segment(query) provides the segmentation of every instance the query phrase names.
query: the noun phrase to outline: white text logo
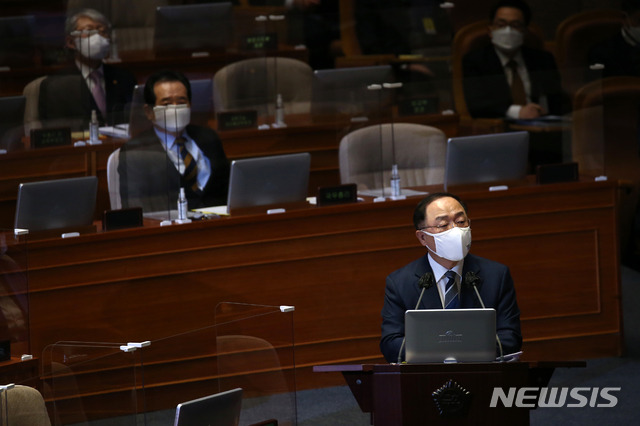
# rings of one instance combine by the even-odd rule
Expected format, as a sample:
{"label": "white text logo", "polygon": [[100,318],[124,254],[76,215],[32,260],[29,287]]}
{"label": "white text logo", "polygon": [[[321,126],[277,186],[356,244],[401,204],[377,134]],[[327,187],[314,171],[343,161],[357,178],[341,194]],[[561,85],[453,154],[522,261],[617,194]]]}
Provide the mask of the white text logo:
{"label": "white text logo", "polygon": [[527,387],[519,388],[511,387],[506,391],[501,388],[494,388],[490,404],[490,407],[495,408],[499,403],[503,406],[509,408],[514,406],[520,408],[551,407],[597,407],[601,408],[616,407],[618,400],[612,393],[621,391],[621,387],[606,387],[602,388],[594,387],[557,388],[553,387],[549,388]]}

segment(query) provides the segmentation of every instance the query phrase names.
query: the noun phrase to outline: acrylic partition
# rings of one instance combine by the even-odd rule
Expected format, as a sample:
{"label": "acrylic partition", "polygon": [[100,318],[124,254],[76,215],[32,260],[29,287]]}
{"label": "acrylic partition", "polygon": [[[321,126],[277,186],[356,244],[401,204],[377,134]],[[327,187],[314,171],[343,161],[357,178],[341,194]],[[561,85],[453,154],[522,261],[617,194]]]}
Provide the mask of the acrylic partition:
{"label": "acrylic partition", "polygon": [[212,325],[155,340],[120,343],[60,342],[47,346],[42,355],[42,391],[52,425],[82,424],[101,425],[109,424],[128,425],[167,425],[173,422],[178,404],[236,388],[243,388],[243,397],[240,419],[240,425],[250,425],[275,418],[280,425],[296,425],[296,395],[293,323],[294,307],[221,303],[211,309]]}
{"label": "acrylic partition", "polygon": [[14,233],[14,230],[0,229],[0,358],[0,362],[20,362],[23,356],[27,357],[31,354],[29,344],[29,307],[27,262],[28,258],[27,251],[28,247],[26,235]]}

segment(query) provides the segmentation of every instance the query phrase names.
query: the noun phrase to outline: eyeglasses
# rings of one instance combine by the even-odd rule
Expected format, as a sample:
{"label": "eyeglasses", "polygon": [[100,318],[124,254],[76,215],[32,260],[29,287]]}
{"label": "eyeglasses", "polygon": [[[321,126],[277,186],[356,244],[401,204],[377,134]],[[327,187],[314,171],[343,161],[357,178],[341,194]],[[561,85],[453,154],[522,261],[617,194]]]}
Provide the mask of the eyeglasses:
{"label": "eyeglasses", "polygon": [[92,28],[72,31],[70,34],[73,37],[77,37],[86,38],[92,36],[90,35],[98,34],[102,35],[104,37],[109,37],[109,33],[105,27],[99,27],[97,28]]}
{"label": "eyeglasses", "polygon": [[470,219],[466,218],[459,218],[452,222],[444,223],[437,225],[432,225],[426,226],[420,229],[421,230],[427,229],[431,229],[434,231],[431,233],[439,233],[444,232],[454,227],[464,228],[470,226]]}
{"label": "eyeglasses", "polygon": [[494,21],[492,25],[496,28],[503,28],[510,27],[515,30],[523,32],[526,27],[525,23],[522,21],[517,20],[513,21],[508,21],[501,19],[497,19],[499,20]]}

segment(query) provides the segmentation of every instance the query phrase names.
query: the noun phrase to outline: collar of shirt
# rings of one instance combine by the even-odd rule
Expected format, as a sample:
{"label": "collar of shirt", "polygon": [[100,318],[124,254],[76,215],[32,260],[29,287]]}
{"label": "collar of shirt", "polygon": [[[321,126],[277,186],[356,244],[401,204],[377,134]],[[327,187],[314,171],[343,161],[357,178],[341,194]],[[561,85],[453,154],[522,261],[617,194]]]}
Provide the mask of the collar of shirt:
{"label": "collar of shirt", "polygon": [[[433,259],[429,252],[427,256],[434,275],[435,283],[436,281],[438,289],[441,299],[441,301],[444,305],[444,299],[445,289],[447,281],[445,274],[448,270]],[[464,259],[456,264],[451,270],[457,274],[456,285],[458,286],[458,290],[460,290],[462,271],[463,269]]]}
{"label": "collar of shirt", "polygon": [[[86,80],[90,77],[89,76],[95,69],[88,66],[84,64],[77,60],[75,62],[77,67],[80,71],[84,79]],[[104,69],[103,64],[99,64],[101,65],[97,68],[99,71],[103,81],[104,81]]]}
{"label": "collar of shirt", "polygon": [[497,55],[503,68],[506,67],[507,63],[512,59],[518,64],[518,68],[524,68],[526,69],[524,61],[521,50],[520,50],[512,57],[507,56],[504,52],[494,47]]}
{"label": "collar of shirt", "polygon": [[[162,131],[154,126],[154,130],[161,142],[166,151],[170,154],[171,157],[176,159],[179,158],[178,153],[179,152],[175,142],[176,136]],[[188,135],[186,131],[183,131],[181,135],[186,141],[185,146],[194,159],[197,161],[200,153],[200,151],[194,147],[195,143]]]}

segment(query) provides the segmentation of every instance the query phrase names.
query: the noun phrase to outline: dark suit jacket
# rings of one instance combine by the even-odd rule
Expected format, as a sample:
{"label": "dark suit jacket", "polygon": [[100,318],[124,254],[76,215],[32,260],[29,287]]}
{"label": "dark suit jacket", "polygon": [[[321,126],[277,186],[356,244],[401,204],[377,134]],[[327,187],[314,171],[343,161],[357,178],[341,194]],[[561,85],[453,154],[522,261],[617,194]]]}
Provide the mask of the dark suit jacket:
{"label": "dark suit jacket", "polygon": [[[517,304],[514,286],[509,270],[505,265],[470,254],[465,257],[462,276],[471,271],[475,272],[480,279],[478,289],[486,307],[496,309],[496,329],[503,347],[504,354],[512,353],[520,350],[522,342],[520,327],[520,312]],[[432,270],[426,255],[419,259],[392,273],[386,279],[385,299],[382,311],[382,333],[380,345],[381,350],[387,362],[397,362],[399,352],[404,336],[404,315],[406,310],[415,308],[421,292],[418,282],[422,275]],[[434,283],[425,293],[418,309],[442,309],[442,305],[437,287]],[[473,289],[462,286],[460,294],[460,308],[482,308]]]}
{"label": "dark suit jacket", "polygon": [[[118,169],[120,180],[120,193],[123,207],[142,207],[145,212],[172,210],[177,209],[177,201],[180,184],[180,175],[168,156],[154,130],[150,129],[136,138],[130,140],[123,145],[120,150]],[[190,125],[186,128],[187,135],[192,138],[203,153],[211,162],[211,175],[201,195],[197,197],[187,193],[189,209],[226,204],[229,178],[229,165],[220,140],[215,132],[209,128],[200,126]]]}
{"label": "dark suit jacket", "polygon": [[[463,84],[466,103],[470,115],[475,118],[504,118],[508,109],[512,102],[510,87],[503,67],[493,45],[489,45],[480,50],[468,52],[463,59]],[[533,102],[538,103],[541,95],[546,95],[550,114],[560,115],[570,110],[568,99],[562,90],[560,77],[552,54],[548,52],[530,48],[522,47],[522,55],[531,80],[531,97]]]}
{"label": "dark suit jacket", "polygon": [[[623,37],[620,31],[615,36],[596,45],[590,50],[588,58],[590,64],[599,63],[605,65],[604,69],[601,73],[601,77],[622,76],[640,76],[640,47],[635,47],[626,42]],[[592,78],[596,78],[600,76],[596,72],[592,72]]]}
{"label": "dark suit jacket", "polygon": [[101,125],[110,125],[129,122],[129,118],[126,112],[131,101],[136,81],[134,76],[128,71],[104,63],[103,67],[104,73],[107,117],[103,117],[98,109],[91,93],[78,68],[74,66],[59,74],[49,76],[43,80],[40,87],[39,104],[39,115],[44,126],[70,126],[74,130],[87,129],[91,118],[91,110],[96,110]]}

